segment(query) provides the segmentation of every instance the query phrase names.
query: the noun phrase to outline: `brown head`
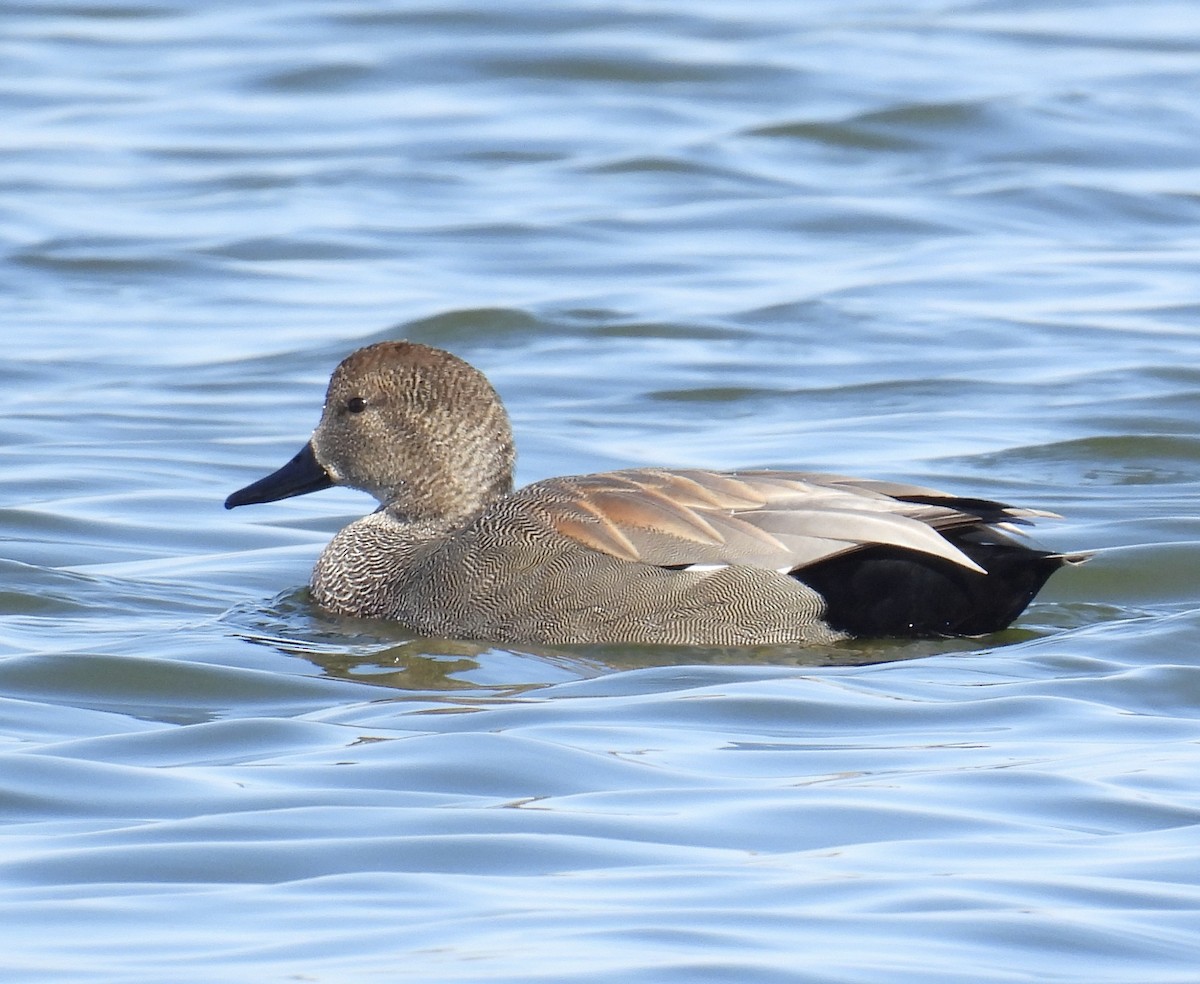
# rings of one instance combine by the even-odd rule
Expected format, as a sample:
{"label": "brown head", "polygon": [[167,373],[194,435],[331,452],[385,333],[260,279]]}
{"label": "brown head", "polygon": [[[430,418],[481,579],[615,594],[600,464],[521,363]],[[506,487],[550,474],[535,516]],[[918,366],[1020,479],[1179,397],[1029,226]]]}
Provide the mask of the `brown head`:
{"label": "brown head", "polygon": [[400,518],[415,520],[460,521],[477,514],[487,503],[511,490],[515,453],[509,420],[497,393],[481,373],[447,351],[403,341],[377,343],[354,352],[337,367],[328,386],[322,417],[308,445],[282,469],[228,497],[226,508],[298,495],[336,484],[367,491]]}

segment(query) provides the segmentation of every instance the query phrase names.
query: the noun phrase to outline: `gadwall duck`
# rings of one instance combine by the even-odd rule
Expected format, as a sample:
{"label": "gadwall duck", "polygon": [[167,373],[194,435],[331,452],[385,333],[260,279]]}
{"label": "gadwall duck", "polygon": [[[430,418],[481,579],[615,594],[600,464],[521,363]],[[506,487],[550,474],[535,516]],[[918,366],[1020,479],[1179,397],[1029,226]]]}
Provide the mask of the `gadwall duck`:
{"label": "gadwall duck", "polygon": [[226,508],[268,502],[341,484],[370,493],[382,506],[339,531],[320,556],[311,578],[312,600],[330,613],[397,620],[423,635],[523,644],[603,643],[733,645],[826,643],[854,636],[901,637],[980,635],[1005,628],[1022,612],[1055,569],[1086,558],[1035,549],[1011,537],[1016,525],[1054,514],[893,483],[802,472],[635,469],[543,480],[513,491],[514,444],[509,419],[496,392],[480,372],[444,350],[397,340],[355,351],[334,370],[319,424],[306,447],[278,471],[228,496]]}

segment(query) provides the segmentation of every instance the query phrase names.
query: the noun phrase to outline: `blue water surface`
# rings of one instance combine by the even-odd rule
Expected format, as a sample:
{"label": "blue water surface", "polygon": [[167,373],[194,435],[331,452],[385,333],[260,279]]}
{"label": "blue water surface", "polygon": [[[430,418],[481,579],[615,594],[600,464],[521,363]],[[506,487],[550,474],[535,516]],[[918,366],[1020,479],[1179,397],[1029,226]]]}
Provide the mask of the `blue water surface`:
{"label": "blue water surface", "polygon": [[[1193,984],[1200,964],[1200,305],[1200,13],[1188,2],[965,0],[487,4],[361,0],[72,3],[30,0],[0,17],[0,280],[7,345],[0,354],[0,969],[6,982],[512,981],[517,982],[984,982]],[[329,617],[310,606],[303,586],[322,543],[372,502],[344,489],[227,514],[224,495],[288,460],[317,421],[327,373],[357,345],[402,336],[452,349],[490,375],[515,418],[521,480],[632,465],[807,468],[911,481],[1059,512],[1036,535],[1053,549],[1099,551],[1087,566],[1061,572],[1012,630],[985,639],[849,643],[812,650],[515,649],[415,637],[399,626]]]}

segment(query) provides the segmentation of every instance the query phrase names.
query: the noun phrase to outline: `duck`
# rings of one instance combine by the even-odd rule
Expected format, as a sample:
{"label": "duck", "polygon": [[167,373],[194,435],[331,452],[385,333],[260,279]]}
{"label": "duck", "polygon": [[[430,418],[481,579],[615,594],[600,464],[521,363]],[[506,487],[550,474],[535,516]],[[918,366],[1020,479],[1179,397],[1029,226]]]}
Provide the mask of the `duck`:
{"label": "duck", "polygon": [[423,636],[526,645],[615,644],[693,646],[823,645],[853,638],[925,638],[987,635],[1010,627],[1057,569],[1086,561],[1087,553],[1054,553],[1027,543],[1020,528],[1055,513],[894,482],[801,471],[641,467],[545,479],[514,488],[515,445],[510,419],[498,394],[483,373],[450,352],[412,341],[383,341],[352,352],[332,373],[319,422],[309,441],[283,467],[227,496],[225,508],[266,503],[342,485],[376,498],[379,508],[342,528],[321,552],[308,585],[313,604],[334,615],[392,620]]}

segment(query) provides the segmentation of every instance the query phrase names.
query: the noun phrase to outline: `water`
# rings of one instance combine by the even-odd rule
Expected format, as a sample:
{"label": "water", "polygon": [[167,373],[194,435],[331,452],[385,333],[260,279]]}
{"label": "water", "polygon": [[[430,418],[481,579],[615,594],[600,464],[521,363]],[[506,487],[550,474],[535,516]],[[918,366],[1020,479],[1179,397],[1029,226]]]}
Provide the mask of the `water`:
{"label": "water", "polygon": [[[1200,14],[1186,2],[540,3],[128,3],[10,3],[0,25],[0,239],[5,244],[0,601],[0,965],[5,981],[741,981],[1194,982],[1200,957],[1199,659],[1200,341],[1194,275],[1200,252]],[[327,372],[356,345],[401,335],[448,347],[486,370],[509,403],[519,438],[520,479],[638,464],[807,467],[921,482],[1062,512],[1038,536],[1058,550],[1100,549],[1091,565],[1060,573],[1013,630],[985,640],[850,643],[828,649],[523,651],[411,637],[393,625],[333,619],[309,607],[302,587],[319,546],[370,502],[344,490],[226,514],[224,495],[287,460],[315,424]]]}

